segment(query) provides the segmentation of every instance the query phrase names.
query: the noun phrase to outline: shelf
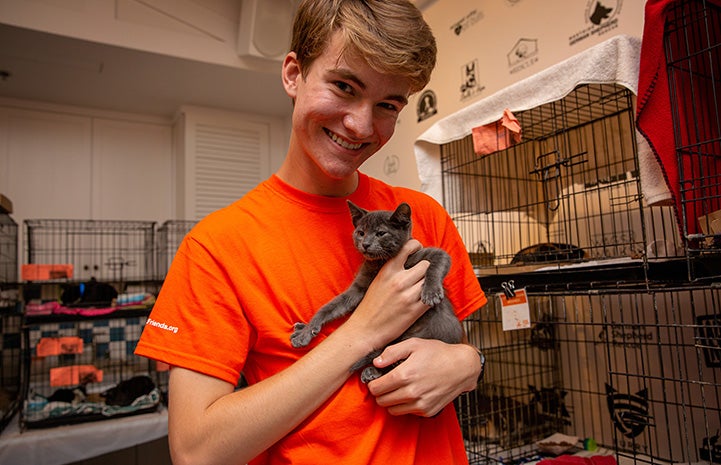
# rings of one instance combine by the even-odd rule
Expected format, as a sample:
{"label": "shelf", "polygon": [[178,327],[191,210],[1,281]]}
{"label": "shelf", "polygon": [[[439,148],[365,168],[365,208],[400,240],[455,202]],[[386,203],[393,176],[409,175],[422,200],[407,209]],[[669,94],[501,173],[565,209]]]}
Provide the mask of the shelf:
{"label": "shelf", "polygon": [[36,315],[25,315],[24,326],[30,326],[42,324],[98,320],[123,318],[144,317],[148,316],[152,307],[146,308],[118,309],[110,313],[99,315],[86,316],[84,315],[62,314]]}
{"label": "shelf", "polygon": [[645,262],[639,259],[617,259],[567,264],[543,264],[520,266],[506,266],[477,268],[476,273],[483,289],[489,292],[500,291],[502,283],[513,279],[516,288],[524,287],[532,291],[595,289],[629,287],[644,288],[657,286],[672,285],[689,282],[689,263],[695,268],[696,283],[711,280],[717,280],[721,273],[721,257],[717,254],[709,254],[689,260],[685,258],[657,259]]}

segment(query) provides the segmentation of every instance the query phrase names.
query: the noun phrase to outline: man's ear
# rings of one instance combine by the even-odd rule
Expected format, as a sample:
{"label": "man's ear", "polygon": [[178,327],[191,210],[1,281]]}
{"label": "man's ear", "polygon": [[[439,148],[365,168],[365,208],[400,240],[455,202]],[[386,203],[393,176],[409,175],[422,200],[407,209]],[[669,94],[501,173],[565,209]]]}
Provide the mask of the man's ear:
{"label": "man's ear", "polygon": [[283,62],[282,69],[282,79],[283,85],[288,96],[295,100],[297,90],[298,80],[302,79],[300,64],[297,59],[297,56],[295,52],[291,51],[286,56]]}

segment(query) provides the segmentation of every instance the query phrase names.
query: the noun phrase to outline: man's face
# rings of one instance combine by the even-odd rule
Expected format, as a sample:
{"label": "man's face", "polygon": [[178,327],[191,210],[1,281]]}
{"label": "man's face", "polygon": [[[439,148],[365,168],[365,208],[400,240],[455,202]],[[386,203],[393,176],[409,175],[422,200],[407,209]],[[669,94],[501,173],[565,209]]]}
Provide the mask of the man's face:
{"label": "man's face", "polygon": [[336,33],[322,55],[315,59],[303,79],[299,63],[293,59],[286,59],[284,66],[284,82],[288,95],[294,99],[293,128],[293,138],[289,154],[315,166],[308,166],[330,179],[344,179],[354,174],[363,162],[379,150],[392,136],[400,110],[407,104],[409,85],[406,78],[377,73],[364,61],[352,55],[342,55],[342,42]]}

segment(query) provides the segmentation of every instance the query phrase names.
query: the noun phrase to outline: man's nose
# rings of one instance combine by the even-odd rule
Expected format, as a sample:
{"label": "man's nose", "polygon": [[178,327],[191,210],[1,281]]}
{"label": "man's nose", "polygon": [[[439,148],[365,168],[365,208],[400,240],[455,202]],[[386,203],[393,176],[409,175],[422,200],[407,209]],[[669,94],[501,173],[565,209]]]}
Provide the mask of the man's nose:
{"label": "man's nose", "polygon": [[360,103],[354,106],[346,115],[344,119],[344,125],[356,139],[362,139],[370,136],[373,132],[373,106],[364,103]]}

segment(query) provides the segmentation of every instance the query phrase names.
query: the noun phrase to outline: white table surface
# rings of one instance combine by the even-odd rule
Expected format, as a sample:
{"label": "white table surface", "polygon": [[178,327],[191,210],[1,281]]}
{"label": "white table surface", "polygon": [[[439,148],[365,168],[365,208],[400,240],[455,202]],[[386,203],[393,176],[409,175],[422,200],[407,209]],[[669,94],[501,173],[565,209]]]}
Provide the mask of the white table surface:
{"label": "white table surface", "polygon": [[143,414],[108,420],[97,421],[50,428],[20,430],[18,415],[13,418],[0,436],[0,465],[62,465],[94,457],[158,439],[167,435],[167,409],[161,406],[157,412]]}

